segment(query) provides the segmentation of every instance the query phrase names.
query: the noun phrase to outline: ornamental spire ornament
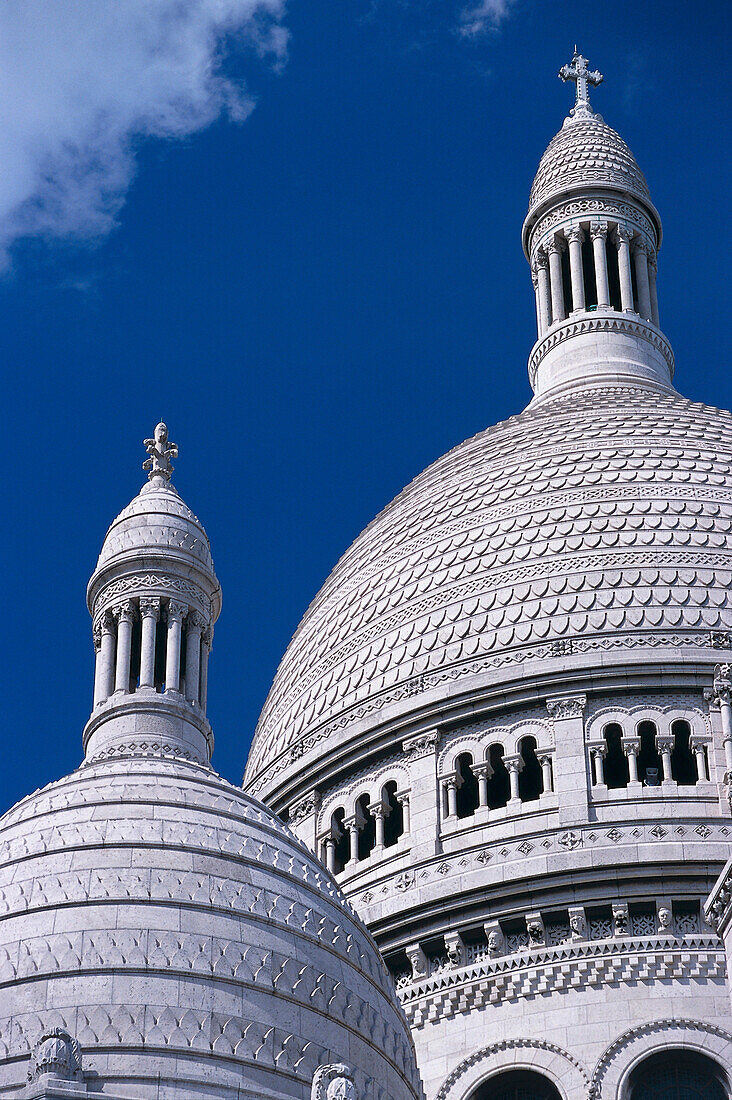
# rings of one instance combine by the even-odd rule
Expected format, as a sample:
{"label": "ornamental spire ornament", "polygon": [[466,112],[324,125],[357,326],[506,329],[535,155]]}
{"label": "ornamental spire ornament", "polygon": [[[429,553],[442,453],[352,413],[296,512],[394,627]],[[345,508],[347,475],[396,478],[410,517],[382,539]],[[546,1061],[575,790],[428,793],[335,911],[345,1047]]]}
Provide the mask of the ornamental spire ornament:
{"label": "ornamental spire ornament", "polygon": [[598,70],[590,71],[587,59],[579,53],[575,44],[573,59],[569,65],[565,64],[559,71],[558,76],[563,82],[572,81],[576,84],[576,98],[575,105],[570,112],[570,117],[574,118],[594,115],[589,99],[588,85],[597,86],[604,80],[603,76]]}
{"label": "ornamental spire ornament", "polygon": [[143,462],[142,468],[149,471],[148,478],[151,482],[158,479],[169,483],[174,468],[170,460],[178,457],[178,446],[168,440],[168,430],[166,424],[161,421],[154,430],[154,437],[144,440],[144,445],[150,457]]}

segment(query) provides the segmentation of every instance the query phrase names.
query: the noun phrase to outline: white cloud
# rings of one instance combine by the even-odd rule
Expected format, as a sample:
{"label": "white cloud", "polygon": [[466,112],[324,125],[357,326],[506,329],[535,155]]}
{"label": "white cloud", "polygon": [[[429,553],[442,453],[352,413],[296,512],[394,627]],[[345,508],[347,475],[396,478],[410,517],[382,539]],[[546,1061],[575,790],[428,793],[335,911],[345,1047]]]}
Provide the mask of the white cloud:
{"label": "white cloud", "polygon": [[277,62],[284,58],[287,39],[281,22],[285,0],[1,0],[0,19],[0,266],[8,266],[8,249],[24,236],[90,239],[106,234],[113,226],[135,172],[135,144],[145,137],[182,138],[210,125],[222,112],[235,121],[243,120],[254,105],[244,86],[223,74],[221,65],[227,47],[242,43]]}
{"label": "white cloud", "polygon": [[476,37],[490,30],[498,29],[503,21],[510,15],[516,0],[479,0],[479,2],[464,8],[461,13],[459,27],[461,35],[465,37]]}

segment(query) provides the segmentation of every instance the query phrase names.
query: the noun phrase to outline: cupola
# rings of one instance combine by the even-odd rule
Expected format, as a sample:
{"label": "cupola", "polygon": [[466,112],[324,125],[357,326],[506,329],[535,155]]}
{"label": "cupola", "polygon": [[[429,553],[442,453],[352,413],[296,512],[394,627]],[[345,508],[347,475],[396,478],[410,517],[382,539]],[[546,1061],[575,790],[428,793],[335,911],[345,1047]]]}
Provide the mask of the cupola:
{"label": "cupola", "polygon": [[213,735],[206,717],[207,671],[214,624],[221,610],[221,596],[206,531],[171,483],[172,459],[178,456],[177,446],[169,441],[167,426],[161,422],[156,426],[153,438],[146,440],[148,481],[128,506],[118,515],[108,530],[86,597],[92,617],[96,658],[94,707],[83,737],[87,760],[132,753],[170,754],[207,764],[213,748]]}
{"label": "cupola", "polygon": [[530,193],[529,210],[523,226],[523,247],[531,268],[536,297],[538,339],[529,358],[529,374],[536,401],[587,385],[624,382],[664,391],[672,390],[674,362],[672,349],[660,329],[656,287],[657,255],[662,236],[660,218],[650,198],[647,182],[626,142],[590,106],[589,87],[599,85],[603,78],[576,49],[571,63],[559,70],[560,79],[576,83],[576,103],[543,155]]}

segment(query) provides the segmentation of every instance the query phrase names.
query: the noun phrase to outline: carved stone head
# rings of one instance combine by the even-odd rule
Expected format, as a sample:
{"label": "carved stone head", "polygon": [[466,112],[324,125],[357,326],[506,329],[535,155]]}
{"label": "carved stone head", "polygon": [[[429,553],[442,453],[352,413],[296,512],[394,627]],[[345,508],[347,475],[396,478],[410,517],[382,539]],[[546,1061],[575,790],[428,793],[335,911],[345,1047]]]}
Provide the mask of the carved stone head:
{"label": "carved stone head", "polygon": [[665,931],[670,931],[672,928],[673,919],[671,910],[667,907],[660,907],[658,911],[658,921],[660,930]]}

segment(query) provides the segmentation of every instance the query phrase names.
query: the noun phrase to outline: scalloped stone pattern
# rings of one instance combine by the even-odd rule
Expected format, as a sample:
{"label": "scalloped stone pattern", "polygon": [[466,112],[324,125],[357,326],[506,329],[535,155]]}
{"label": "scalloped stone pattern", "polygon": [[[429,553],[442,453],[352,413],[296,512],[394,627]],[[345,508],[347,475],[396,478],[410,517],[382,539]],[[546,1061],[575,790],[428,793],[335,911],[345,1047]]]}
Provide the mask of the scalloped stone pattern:
{"label": "scalloped stone pattern", "polygon": [[[148,481],[139,493],[116,518],[107,532],[97,564],[97,570],[112,559],[122,554],[148,548],[154,550],[180,550],[198,560],[205,569],[213,571],[213,564],[209,541],[201,522],[185,503],[173,486],[159,487]],[[162,517],[168,517],[167,523]]]}
{"label": "scalloped stone pattern", "polygon": [[419,1094],[412,1040],[378,951],[328,873],[272,813],[204,767],[160,758],[117,761],[87,766],[23,800],[0,820],[0,1093],[19,1097],[25,1084],[28,1057],[43,1031],[59,1026],[71,1032],[83,1046],[85,1069],[96,1070],[114,1095],[150,1097],[161,1078],[161,1098],[307,1098],[318,1065],[347,1061],[355,1070],[359,1100],[414,1100]]}
{"label": "scalloped stone pattern", "polygon": [[650,200],[647,182],[632,153],[622,137],[597,114],[587,118],[569,119],[550,142],[541,159],[530,194],[529,210],[554,193],[578,186],[606,185],[628,191],[641,199]]}
{"label": "scalloped stone pattern", "polygon": [[418,677],[445,680],[543,653],[554,640],[571,639],[600,648],[669,644],[708,644],[709,631],[732,629],[732,414],[676,396],[620,386],[570,395],[530,408],[462,443],[418,476],[366,529],[345,554],[306,613],[282,661],[259,720],[245,778],[261,790],[270,765],[287,753],[342,734],[352,717],[377,712],[383,701],[406,697]]}

